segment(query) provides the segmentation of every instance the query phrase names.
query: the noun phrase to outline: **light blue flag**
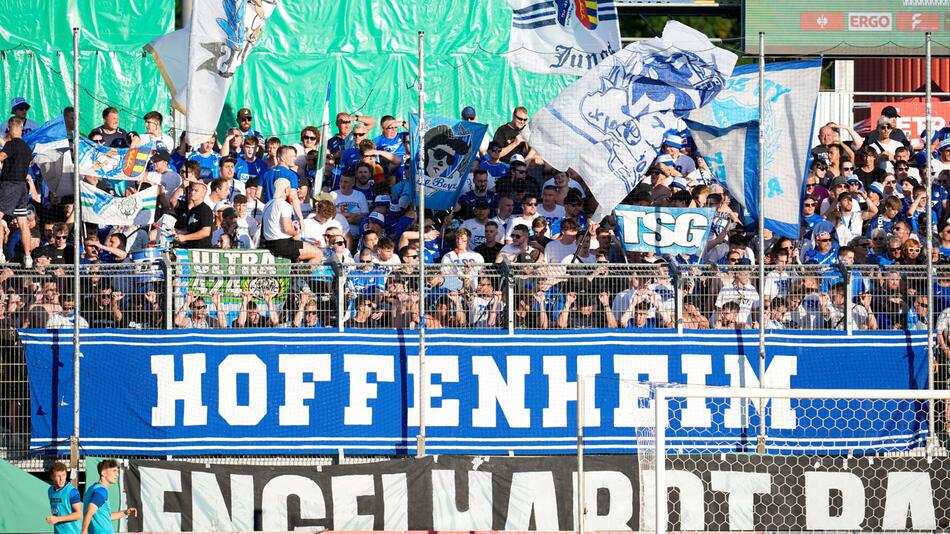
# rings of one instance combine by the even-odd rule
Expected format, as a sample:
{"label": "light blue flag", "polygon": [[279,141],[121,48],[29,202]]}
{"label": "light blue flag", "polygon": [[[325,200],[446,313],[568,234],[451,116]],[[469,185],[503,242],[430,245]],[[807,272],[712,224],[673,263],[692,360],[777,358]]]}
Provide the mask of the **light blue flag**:
{"label": "light blue flag", "polygon": [[82,175],[89,175],[108,180],[112,183],[128,180],[138,181],[143,178],[150,158],[151,148],[151,142],[135,148],[122,148],[108,147],[95,143],[84,137],[80,137],[79,148],[79,170]]}
{"label": "light blue flag", "polygon": [[625,250],[675,255],[680,254],[700,254],[704,252],[715,215],[715,210],[711,208],[680,208],[618,205],[613,212],[618,224],[619,238],[623,244]]}
{"label": "light blue flag", "polygon": [[[410,119],[410,131],[413,161],[419,161],[419,140],[420,131],[424,132],[424,182],[426,208],[434,210],[448,210],[455,206],[464,184],[468,177],[473,163],[478,154],[478,149],[487,129],[487,125],[456,119],[451,119],[435,116],[425,116],[424,121],[421,125],[416,114],[411,114]],[[419,184],[416,180],[417,165],[413,165],[410,172],[414,184]],[[412,198],[417,196],[417,187],[413,187]]]}
{"label": "light blue flag", "polygon": [[662,37],[637,42],[606,58],[565,90],[532,117],[527,132],[523,132],[531,146],[554,168],[564,170],[571,167],[581,175],[599,204],[595,219],[608,214],[642,179],[660,148],[664,132],[677,127],[677,121],[690,111],[708,103],[718,94],[731,74],[737,58],[732,52],[714,46],[704,34],[672,20],[665,26]]}
{"label": "light blue flag", "polygon": [[45,161],[52,161],[58,159],[62,150],[69,148],[68,138],[68,134],[64,120],[64,117],[62,115],[47,122],[37,129],[32,131],[25,135],[23,139],[30,147],[34,154],[34,162],[41,163]]}
{"label": "light blue flag", "polygon": [[[764,179],[766,200],[765,227],[780,235],[796,239],[800,237],[800,200],[802,185],[810,164],[811,138],[821,72],[821,60],[774,63],[766,65],[765,93],[765,119],[762,124],[765,134],[765,174]],[[758,132],[752,133],[749,127],[759,123],[758,94],[758,65],[745,65],[735,69],[722,92],[707,106],[691,113],[688,122],[700,153],[706,158],[710,168],[744,206],[747,214],[754,220],[758,221]]]}

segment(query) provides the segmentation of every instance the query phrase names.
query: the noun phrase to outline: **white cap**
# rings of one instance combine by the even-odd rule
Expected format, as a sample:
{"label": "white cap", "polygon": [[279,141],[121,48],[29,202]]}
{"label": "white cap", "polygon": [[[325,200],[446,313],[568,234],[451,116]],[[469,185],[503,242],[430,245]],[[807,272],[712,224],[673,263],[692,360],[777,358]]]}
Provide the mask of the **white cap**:
{"label": "white cap", "polygon": [[521,162],[525,162],[525,157],[520,154],[515,154],[511,156],[510,161],[513,162],[517,162],[515,161]]}

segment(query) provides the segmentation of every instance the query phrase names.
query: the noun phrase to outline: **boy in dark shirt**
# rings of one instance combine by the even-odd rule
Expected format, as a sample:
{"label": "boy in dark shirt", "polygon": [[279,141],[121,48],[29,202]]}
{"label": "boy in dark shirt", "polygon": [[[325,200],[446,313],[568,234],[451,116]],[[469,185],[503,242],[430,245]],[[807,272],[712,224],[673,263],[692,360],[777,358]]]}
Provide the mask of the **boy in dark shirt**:
{"label": "boy in dark shirt", "polygon": [[[15,217],[20,230],[29,233],[29,224],[28,220],[32,182],[28,172],[32,159],[32,152],[29,146],[22,138],[23,120],[17,117],[12,117],[8,122],[10,140],[5,144],[0,152],[0,161],[3,165],[0,171],[0,217],[9,216]],[[24,248],[23,267],[32,267],[32,239],[23,240]]]}

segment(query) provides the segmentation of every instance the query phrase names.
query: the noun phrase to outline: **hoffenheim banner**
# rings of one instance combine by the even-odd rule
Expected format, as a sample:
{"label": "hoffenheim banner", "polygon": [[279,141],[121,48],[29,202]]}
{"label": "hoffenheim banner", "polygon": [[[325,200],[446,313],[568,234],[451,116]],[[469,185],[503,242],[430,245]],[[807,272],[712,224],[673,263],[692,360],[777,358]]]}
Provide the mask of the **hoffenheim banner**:
{"label": "hoffenheim banner", "polygon": [[151,147],[150,143],[134,148],[118,148],[105,146],[94,142],[84,137],[80,137],[79,148],[79,171],[82,176],[88,175],[107,180],[115,181],[132,180],[137,181],[141,179],[147,167],[150,157]]}
{"label": "hoffenheim banner", "polygon": [[685,208],[651,207],[620,205],[613,211],[618,223],[619,237],[626,250],[645,252],[654,252],[658,254],[702,254],[705,249],[715,212],[712,208]]}
{"label": "hoffenheim banner", "polygon": [[[82,445],[87,454],[179,455],[183,454],[414,454],[419,426],[419,364],[416,331],[263,329],[259,330],[193,330],[138,332],[85,330],[81,333]],[[768,333],[764,376],[758,371],[757,332],[713,331],[535,331],[508,335],[495,331],[427,331],[425,394],[426,452],[438,454],[573,454],[576,450],[576,376],[585,376],[583,419],[590,452],[632,452],[638,450],[638,434],[653,428],[653,408],[646,382],[782,388],[927,389],[926,334],[884,331],[846,336],[838,332],[794,331]],[[859,412],[815,419],[815,410],[840,408],[839,401],[772,399],[765,405],[768,452],[849,452],[906,449],[921,445],[928,435],[925,403],[914,401],[875,401],[873,418]],[[67,451],[73,424],[73,350],[71,330],[22,330],[30,381],[33,449]],[[760,417],[757,400],[715,399],[708,401],[670,403],[667,445],[697,452],[755,452]]]}
{"label": "hoffenheim banner", "polygon": [[618,51],[621,43],[617,11],[613,0],[508,0],[512,10],[512,23],[508,57],[509,65],[519,67],[532,72],[544,74],[564,74],[583,75],[603,60]]}
{"label": "hoffenheim banner", "polygon": [[[821,74],[821,60],[774,63],[766,64],[765,95],[765,119],[761,126],[765,133],[765,227],[780,235],[796,239],[800,238],[800,196],[809,165],[811,133]],[[707,106],[691,113],[687,122],[699,149],[713,173],[745,207],[746,214],[756,221],[759,215],[758,132],[750,129],[759,122],[759,85],[757,65],[744,65],[735,69],[721,93]]]}
{"label": "hoffenheim banner", "polygon": [[705,35],[678,22],[667,22],[662,37],[637,42],[604,60],[588,73],[576,81],[531,118],[528,141],[550,165],[560,170],[572,167],[583,177],[600,205],[593,219],[598,220],[609,213],[641,180],[659,151],[664,132],[677,127],[678,119],[692,110],[708,103],[717,95],[732,72],[738,57],[731,52],[714,46]]}
{"label": "hoffenheim banner", "polygon": [[[410,132],[412,151],[415,155],[411,160],[419,161],[420,131],[424,132],[424,149],[423,166],[425,173],[424,180],[426,209],[445,210],[454,208],[475,159],[478,155],[478,148],[487,129],[487,125],[462,120],[426,115],[420,125],[418,114],[410,114]],[[418,169],[413,165],[410,171],[410,177],[415,177]],[[417,187],[412,188],[412,198],[416,199]]]}

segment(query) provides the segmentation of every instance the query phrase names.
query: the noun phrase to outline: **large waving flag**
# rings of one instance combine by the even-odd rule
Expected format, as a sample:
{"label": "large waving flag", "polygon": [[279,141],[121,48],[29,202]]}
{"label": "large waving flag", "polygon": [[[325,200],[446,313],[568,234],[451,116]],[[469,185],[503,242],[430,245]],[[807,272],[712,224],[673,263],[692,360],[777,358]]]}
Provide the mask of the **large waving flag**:
{"label": "large waving flag", "polygon": [[[265,23],[277,5],[278,0],[249,1],[245,0],[194,0],[191,21],[187,27],[152,41],[146,48],[152,54],[173,96],[174,105],[187,116],[187,142],[195,147],[210,137],[216,129],[233,74],[243,63],[259,41]],[[181,60],[187,56],[187,63]]]}
{"label": "large waving flag", "polygon": [[692,113],[687,121],[700,152],[714,174],[744,206],[747,215],[754,221],[759,217],[758,195],[759,189],[758,126],[765,131],[765,173],[764,178],[767,207],[764,226],[780,235],[796,239],[800,236],[800,198],[803,181],[809,167],[812,122],[803,123],[801,119],[813,117],[817,100],[821,73],[821,60],[766,64],[765,121],[759,124],[758,65],[745,65],[737,68],[723,90],[709,105]]}
{"label": "large waving flag", "polygon": [[510,65],[520,67],[528,71],[545,74],[585,74],[600,62],[620,49],[620,34],[616,7],[613,0],[508,0],[512,10],[512,27],[510,36],[508,60]]}
{"label": "large waving flag", "polygon": [[136,181],[142,178],[150,158],[151,147],[150,143],[134,148],[125,149],[104,146],[93,142],[84,137],[80,137],[79,148],[79,171],[81,175],[95,176],[101,179],[117,181],[132,180]]}
{"label": "large waving flag", "polygon": [[34,154],[34,164],[47,163],[59,160],[63,151],[69,148],[68,135],[63,115],[60,115],[25,135],[23,139],[30,147]]}
{"label": "large waving flag", "polygon": [[531,118],[528,141],[550,165],[563,171],[572,166],[585,180],[599,204],[595,218],[605,217],[638,184],[659,150],[664,132],[675,127],[678,118],[711,101],[720,91],[738,59],[732,52],[716,47],[701,33],[675,21],[666,24],[662,37],[634,43],[606,59],[568,87],[556,98]]}
{"label": "large waving flag", "polygon": [[[420,139],[420,131],[424,133],[424,154],[422,158],[425,174],[423,178],[426,207],[433,210],[445,210],[454,208],[475,159],[487,126],[483,124],[429,115],[425,116],[421,125],[416,114],[410,114],[410,136],[413,155],[412,160],[419,161],[418,151]],[[413,166],[409,175],[415,179],[417,166]],[[416,187],[413,187],[413,199],[417,194]]]}
{"label": "large waving flag", "polygon": [[124,226],[128,225],[143,226],[151,224],[154,218],[157,202],[157,187],[151,187],[129,196],[116,197],[94,186],[83,181],[81,187],[82,221],[96,224]]}

